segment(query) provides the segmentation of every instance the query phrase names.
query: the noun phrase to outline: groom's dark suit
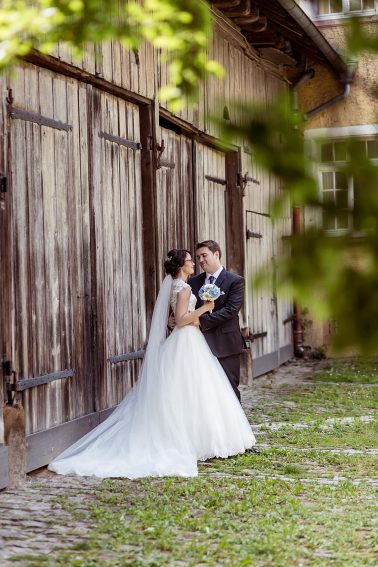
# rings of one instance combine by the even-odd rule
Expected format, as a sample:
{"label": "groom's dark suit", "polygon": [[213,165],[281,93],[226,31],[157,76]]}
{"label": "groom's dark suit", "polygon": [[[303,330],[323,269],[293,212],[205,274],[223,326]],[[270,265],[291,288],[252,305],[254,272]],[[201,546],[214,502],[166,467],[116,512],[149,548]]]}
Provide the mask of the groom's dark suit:
{"label": "groom's dark suit", "polygon": [[[200,317],[201,330],[213,354],[217,357],[225,372],[236,395],[240,401],[240,393],[238,389],[240,378],[240,354],[245,346],[245,342],[240,331],[238,315],[244,300],[244,291],[245,283],[243,277],[223,269],[214,283],[224,292],[215,302],[213,313],[206,313]],[[204,272],[196,276],[190,278],[188,282],[197,298],[196,308],[203,306],[203,301],[199,298],[198,293],[206,278],[206,273]]]}

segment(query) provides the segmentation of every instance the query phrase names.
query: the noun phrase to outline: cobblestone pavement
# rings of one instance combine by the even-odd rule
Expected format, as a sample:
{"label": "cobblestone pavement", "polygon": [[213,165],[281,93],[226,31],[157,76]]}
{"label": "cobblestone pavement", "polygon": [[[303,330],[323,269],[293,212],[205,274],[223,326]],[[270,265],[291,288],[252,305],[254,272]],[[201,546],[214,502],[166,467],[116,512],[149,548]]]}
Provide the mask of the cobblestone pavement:
{"label": "cobblestone pavement", "polygon": [[[44,468],[28,475],[25,485],[20,488],[0,491],[0,566],[15,565],[12,556],[47,555],[52,551],[73,543],[76,539],[81,542],[85,539],[86,534],[91,527],[83,520],[76,521],[73,527],[71,515],[63,510],[59,502],[63,499],[69,499],[79,503],[84,513],[87,509],[87,505],[101,481],[100,479],[57,476]],[[310,385],[308,378],[316,370],[324,367],[325,362],[290,362],[274,372],[255,380],[251,387],[241,386],[243,405],[248,415],[252,413],[255,406],[264,407],[264,404],[274,403],[274,394],[302,383]],[[22,565],[23,560],[16,560],[17,565]],[[258,432],[259,426],[255,428],[259,441]],[[322,482],[327,482],[327,479],[317,479]],[[311,483],[316,479],[306,479]],[[277,475],[278,479],[287,477]]]}

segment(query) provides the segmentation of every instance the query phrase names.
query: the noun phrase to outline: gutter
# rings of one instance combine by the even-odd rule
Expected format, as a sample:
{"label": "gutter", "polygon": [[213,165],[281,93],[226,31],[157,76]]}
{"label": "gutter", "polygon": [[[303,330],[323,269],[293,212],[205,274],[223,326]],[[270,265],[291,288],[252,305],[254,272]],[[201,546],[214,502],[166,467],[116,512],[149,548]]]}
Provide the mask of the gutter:
{"label": "gutter", "polygon": [[336,72],[341,82],[350,82],[350,74],[347,65],[343,59],[335,50],[305,13],[294,0],[276,0],[276,2],[282,6],[290,15],[313,41],[330,65]]}

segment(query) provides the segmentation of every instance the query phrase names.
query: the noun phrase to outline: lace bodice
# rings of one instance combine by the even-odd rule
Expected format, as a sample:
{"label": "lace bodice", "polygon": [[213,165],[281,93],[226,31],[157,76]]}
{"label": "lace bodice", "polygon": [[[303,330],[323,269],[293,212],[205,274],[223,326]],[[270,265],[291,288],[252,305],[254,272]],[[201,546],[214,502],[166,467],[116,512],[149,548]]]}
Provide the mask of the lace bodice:
{"label": "lace bodice", "polygon": [[[172,309],[175,314],[177,300],[177,296],[180,291],[187,287],[191,287],[187,283],[180,279],[174,279],[172,289],[170,303]],[[196,296],[192,293],[189,300],[188,311],[191,312],[195,310],[197,300]]]}

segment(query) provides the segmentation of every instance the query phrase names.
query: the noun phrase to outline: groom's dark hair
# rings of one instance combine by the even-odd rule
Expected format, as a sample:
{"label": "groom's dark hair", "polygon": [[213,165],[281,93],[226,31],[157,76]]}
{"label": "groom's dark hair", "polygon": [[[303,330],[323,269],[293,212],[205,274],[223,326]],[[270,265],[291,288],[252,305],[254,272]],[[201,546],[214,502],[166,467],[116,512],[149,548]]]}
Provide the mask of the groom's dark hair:
{"label": "groom's dark hair", "polygon": [[217,251],[219,254],[219,258],[220,260],[222,254],[220,246],[216,241],[212,240],[206,240],[201,242],[197,243],[196,248],[196,250],[203,247],[207,247],[213,254]]}

